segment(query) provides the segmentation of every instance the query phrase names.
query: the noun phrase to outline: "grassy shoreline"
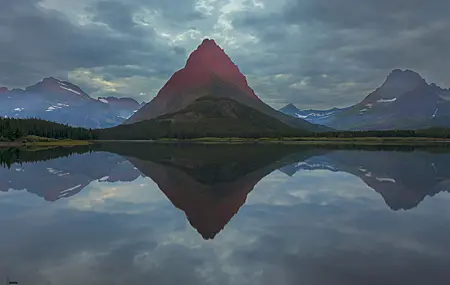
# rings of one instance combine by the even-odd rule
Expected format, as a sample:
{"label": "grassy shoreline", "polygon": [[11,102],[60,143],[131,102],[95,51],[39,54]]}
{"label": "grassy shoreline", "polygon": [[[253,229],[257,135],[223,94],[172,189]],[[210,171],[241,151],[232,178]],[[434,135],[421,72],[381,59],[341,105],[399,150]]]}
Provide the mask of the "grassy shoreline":
{"label": "grassy shoreline", "polygon": [[228,138],[206,137],[205,138],[185,139],[162,138],[157,140],[57,140],[44,138],[32,141],[28,140],[7,142],[0,142],[0,148],[29,147],[67,147],[93,144],[98,143],[118,142],[153,143],[187,143],[210,144],[292,144],[296,145],[321,144],[339,145],[342,144],[365,145],[417,145],[450,144],[450,139],[418,137],[367,137],[347,138],[313,137],[257,138],[242,138],[232,137]]}
{"label": "grassy shoreline", "polygon": [[6,148],[27,147],[69,147],[73,146],[88,145],[93,143],[91,141],[73,140],[56,140],[54,141],[47,141],[25,142],[20,141],[6,142],[0,142],[0,148]]}
{"label": "grassy shoreline", "polygon": [[434,144],[446,144],[450,143],[450,139],[434,138],[408,137],[370,137],[348,138],[307,137],[285,138],[257,138],[253,139],[247,138],[232,138],[234,137],[227,138],[205,137],[206,138],[184,139],[177,139],[165,138],[154,140],[98,140],[93,142],[130,142],[153,143],[192,143],[215,144],[253,144],[257,143],[264,144],[347,144],[370,145],[410,145],[427,144],[425,145]]}

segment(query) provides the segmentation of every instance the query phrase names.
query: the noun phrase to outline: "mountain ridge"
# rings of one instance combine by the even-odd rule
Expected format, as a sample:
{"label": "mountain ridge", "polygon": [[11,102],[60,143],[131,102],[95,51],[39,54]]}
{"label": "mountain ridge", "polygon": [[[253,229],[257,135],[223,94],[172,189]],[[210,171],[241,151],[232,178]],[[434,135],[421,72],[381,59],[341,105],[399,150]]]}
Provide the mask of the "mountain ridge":
{"label": "mountain ridge", "polygon": [[[409,69],[394,69],[387,76],[383,83],[359,102],[349,107],[340,109],[333,108],[325,111],[317,110],[300,110],[290,103],[279,110],[291,116],[303,118],[309,122],[321,124],[339,130],[363,131],[368,130],[415,130],[436,127],[450,127],[450,89],[444,89],[433,83],[429,83],[418,73]],[[314,112],[318,117],[310,115]]]}
{"label": "mountain ridge", "polygon": [[101,97],[98,99],[93,98],[78,86],[70,82],[57,79],[53,77],[47,77],[33,85],[20,89],[16,88],[11,90],[5,87],[0,87],[0,116],[14,118],[37,118],[69,125],[76,127],[95,128],[110,127],[118,125],[133,114],[141,105],[132,98],[118,98],[114,101],[112,96],[109,101]]}

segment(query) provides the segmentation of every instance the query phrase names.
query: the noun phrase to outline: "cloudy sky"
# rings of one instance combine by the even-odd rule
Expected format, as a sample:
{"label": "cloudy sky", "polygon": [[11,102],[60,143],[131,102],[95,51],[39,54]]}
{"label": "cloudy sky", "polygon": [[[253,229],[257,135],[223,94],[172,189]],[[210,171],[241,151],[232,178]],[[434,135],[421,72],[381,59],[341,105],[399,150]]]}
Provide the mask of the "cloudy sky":
{"label": "cloudy sky", "polygon": [[392,68],[414,69],[431,82],[435,82],[443,87],[450,87],[450,38],[448,34],[450,27],[450,0],[340,0],[336,1],[316,0],[80,0],[1,0],[0,16],[0,86],[23,87],[39,81],[44,77],[53,76],[70,80],[95,97],[107,95],[131,96],[141,101],[149,101],[175,71],[183,67],[187,56],[206,37],[213,38],[222,46],[247,77],[251,86],[263,100],[276,108],[290,101],[302,108],[321,108],[349,105],[361,99],[381,84]]}

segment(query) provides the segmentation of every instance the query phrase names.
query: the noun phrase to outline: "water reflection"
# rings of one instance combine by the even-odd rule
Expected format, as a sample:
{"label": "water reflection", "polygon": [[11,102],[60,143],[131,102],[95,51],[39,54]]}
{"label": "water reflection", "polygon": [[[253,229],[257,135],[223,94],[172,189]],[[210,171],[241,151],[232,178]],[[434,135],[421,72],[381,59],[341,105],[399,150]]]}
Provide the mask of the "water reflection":
{"label": "water reflection", "polygon": [[0,255],[9,257],[0,261],[0,273],[19,277],[23,284],[147,284],[151,281],[155,284],[340,284],[448,284],[450,277],[445,265],[450,261],[447,226],[450,218],[448,190],[450,153],[443,149],[339,149],[309,146],[299,147],[289,146],[151,145],[143,144],[110,144],[99,147],[1,153],[8,166],[0,170],[0,232]]}

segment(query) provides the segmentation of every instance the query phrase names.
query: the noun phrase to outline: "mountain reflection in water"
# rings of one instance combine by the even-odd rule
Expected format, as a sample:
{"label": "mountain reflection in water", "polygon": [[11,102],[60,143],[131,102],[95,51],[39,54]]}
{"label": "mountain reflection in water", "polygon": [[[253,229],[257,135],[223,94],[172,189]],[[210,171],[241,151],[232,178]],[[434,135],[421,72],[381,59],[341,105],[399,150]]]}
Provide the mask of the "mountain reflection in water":
{"label": "mountain reflection in water", "polygon": [[[301,187],[302,181],[294,178],[305,173],[335,173],[357,178],[379,194],[387,205],[386,210],[394,213],[400,210],[410,210],[416,207],[428,196],[434,196],[441,192],[450,192],[450,149],[440,148],[348,147],[251,145],[192,145],[129,143],[107,143],[109,144],[71,148],[59,148],[36,151],[0,150],[1,163],[4,167],[0,168],[0,191],[10,193],[25,190],[50,202],[67,199],[68,203],[95,182],[101,185],[110,185],[131,183],[148,176],[174,206],[184,212],[189,223],[206,240],[215,239],[238,212],[245,204],[249,194],[262,179],[278,171],[278,179],[295,180],[297,184],[291,187]],[[342,281],[314,276],[310,284],[326,284],[320,282],[331,282],[335,284],[359,284],[356,280],[367,284],[377,284],[374,279],[389,285],[396,281],[410,280],[403,275],[394,280],[387,275],[372,279],[354,272],[354,276],[340,277]],[[289,202],[275,202],[273,212],[251,212],[252,219],[267,219],[269,214],[295,224],[295,215],[288,217],[280,210],[295,213]],[[322,265],[324,270],[337,270],[329,276],[342,274],[346,270],[342,264]],[[268,256],[262,256],[263,252],[243,252],[249,261],[267,260]],[[297,260],[298,256],[291,255],[292,262],[284,261],[283,270],[288,270],[297,262],[302,263],[306,260]],[[275,247],[284,247],[277,239],[284,239],[276,234],[265,241]],[[413,243],[403,245],[407,247],[420,247],[421,234]],[[313,219],[319,209],[305,205]],[[448,278],[450,273],[440,272],[440,262],[435,274]],[[126,222],[126,216],[120,214],[113,223]],[[330,206],[324,214],[334,216],[335,206]],[[295,284],[294,280],[285,280],[279,284]],[[303,240],[312,234],[306,227]],[[319,262],[318,257],[311,256],[309,262]],[[74,235],[78,234],[74,228],[65,230]],[[276,224],[272,224],[273,232],[280,230]],[[257,284],[240,280],[237,284]],[[16,224],[11,230],[23,231]],[[447,260],[449,255],[434,257]],[[285,195],[284,189],[279,189],[280,196]],[[355,247],[361,246],[361,241],[355,241]],[[300,194],[294,194],[288,197],[298,198]],[[361,223],[361,230],[369,226]],[[370,225],[376,228],[384,229],[379,225]],[[343,250],[333,254],[346,254]],[[89,227],[92,234],[98,231]],[[296,276],[299,281],[309,281]],[[343,257],[333,256],[336,261]],[[91,223],[101,222],[87,219]],[[332,191],[334,185],[327,185]],[[355,260],[364,257],[354,256]],[[340,242],[334,241],[339,248]],[[309,189],[313,194],[315,189]],[[85,232],[82,237],[87,238]]]}

